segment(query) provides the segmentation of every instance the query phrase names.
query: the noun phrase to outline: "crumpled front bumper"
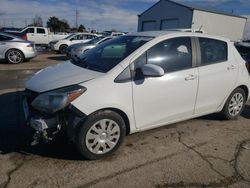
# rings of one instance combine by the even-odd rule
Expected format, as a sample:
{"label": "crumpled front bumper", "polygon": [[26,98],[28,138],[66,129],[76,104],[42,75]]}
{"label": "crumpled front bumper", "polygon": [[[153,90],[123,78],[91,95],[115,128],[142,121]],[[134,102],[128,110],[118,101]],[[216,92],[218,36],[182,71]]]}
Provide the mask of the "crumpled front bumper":
{"label": "crumpled front bumper", "polygon": [[31,145],[35,145],[41,142],[45,142],[46,143],[53,140],[56,136],[57,134],[63,130],[66,130],[69,138],[71,141],[75,141],[75,138],[77,134],[77,130],[82,121],[86,118],[86,115],[78,110],[74,106],[70,105],[65,109],[59,112],[52,114],[43,114],[36,110],[32,108],[31,104],[34,99],[38,94],[28,90],[26,90],[23,96],[23,109],[27,125],[32,128],[35,132],[33,138],[34,139]]}

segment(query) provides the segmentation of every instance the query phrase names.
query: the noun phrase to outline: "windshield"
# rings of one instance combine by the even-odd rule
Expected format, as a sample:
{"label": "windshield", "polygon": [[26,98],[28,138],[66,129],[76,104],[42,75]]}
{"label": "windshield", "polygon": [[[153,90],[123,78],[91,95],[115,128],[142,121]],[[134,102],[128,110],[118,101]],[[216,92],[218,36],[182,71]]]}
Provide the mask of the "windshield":
{"label": "windshield", "polygon": [[85,43],[86,44],[95,44],[104,38],[103,36],[99,37],[98,37],[91,40]]}
{"label": "windshield", "polygon": [[77,34],[71,34],[66,37],[63,39],[68,39]]}
{"label": "windshield", "polygon": [[73,61],[74,64],[81,67],[100,72],[107,72],[117,65],[118,64],[133,52],[140,47],[152,39],[152,37],[134,36],[122,36],[120,37],[119,37],[101,44],[94,48],[82,54],[82,55],[78,61]]}

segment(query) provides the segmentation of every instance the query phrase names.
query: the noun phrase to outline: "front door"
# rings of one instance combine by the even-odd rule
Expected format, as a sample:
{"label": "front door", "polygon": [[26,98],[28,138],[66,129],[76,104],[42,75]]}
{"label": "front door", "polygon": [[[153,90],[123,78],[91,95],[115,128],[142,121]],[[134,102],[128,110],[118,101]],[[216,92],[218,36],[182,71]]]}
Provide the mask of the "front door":
{"label": "front door", "polygon": [[[184,119],[193,115],[195,105],[198,83],[198,72],[197,68],[193,67],[191,38],[187,37],[181,37],[162,41],[151,48],[141,56],[132,64],[133,70],[137,70],[136,71],[132,85],[133,89],[134,111],[137,129],[145,129],[155,127],[178,120]],[[165,70],[165,75],[161,77],[157,77],[143,78],[140,74],[140,67],[145,63],[160,65]]]}

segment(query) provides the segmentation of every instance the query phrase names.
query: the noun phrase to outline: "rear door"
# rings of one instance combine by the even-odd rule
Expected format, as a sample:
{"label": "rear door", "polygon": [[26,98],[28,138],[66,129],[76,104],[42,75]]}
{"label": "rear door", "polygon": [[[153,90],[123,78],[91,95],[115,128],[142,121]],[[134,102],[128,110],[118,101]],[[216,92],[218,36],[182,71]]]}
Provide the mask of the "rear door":
{"label": "rear door", "polygon": [[228,52],[228,46],[227,42],[219,40],[208,38],[197,38],[197,45],[200,52],[198,63],[199,65],[198,72],[199,70],[199,87],[196,105],[195,110],[195,114],[204,114],[217,111],[223,102],[230,93],[234,86],[237,80],[238,70],[238,65],[234,59],[233,54]]}
{"label": "rear door", "polygon": [[37,44],[47,44],[48,42],[48,35],[45,30],[44,28],[36,28],[35,40]]}

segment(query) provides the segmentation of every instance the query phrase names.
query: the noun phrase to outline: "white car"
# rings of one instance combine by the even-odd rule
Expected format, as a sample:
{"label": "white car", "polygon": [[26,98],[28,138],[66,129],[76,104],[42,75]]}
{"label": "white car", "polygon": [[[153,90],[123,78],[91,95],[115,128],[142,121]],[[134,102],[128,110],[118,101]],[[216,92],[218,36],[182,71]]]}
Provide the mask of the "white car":
{"label": "white car", "polygon": [[234,119],[240,115],[249,96],[249,74],[246,68],[245,63],[230,40],[198,33],[168,31],[144,32],[126,35],[108,41],[84,53],[79,62],[66,62],[40,71],[26,83],[26,99],[24,99],[24,111],[31,127],[36,130],[35,143],[41,139],[45,141],[52,140],[56,133],[66,129],[69,137],[76,145],[80,153],[87,159],[98,159],[110,154],[118,148],[126,135],[209,114],[220,112],[228,119]]}
{"label": "white car", "polygon": [[29,26],[24,28],[20,31],[16,32],[10,31],[6,33],[8,33],[18,36],[22,38],[33,42],[37,45],[48,45],[50,41],[55,40],[59,40],[64,38],[68,36],[70,34],[64,33],[60,33],[54,34],[56,33],[49,32],[49,29],[44,27],[39,27]]}
{"label": "white car", "polygon": [[30,41],[24,40],[20,38],[13,35],[8,34],[0,32],[0,60],[4,60],[8,62],[8,63],[15,64],[21,63],[25,61],[33,58],[36,57],[37,53],[34,43]]}
{"label": "white car", "polygon": [[52,50],[60,52],[62,54],[66,53],[67,47],[73,44],[80,43],[84,43],[89,41],[97,37],[97,35],[96,34],[86,33],[75,33],[73,34],[72,34],[63,39],[59,40],[55,40],[50,42],[49,46],[50,46]]}

